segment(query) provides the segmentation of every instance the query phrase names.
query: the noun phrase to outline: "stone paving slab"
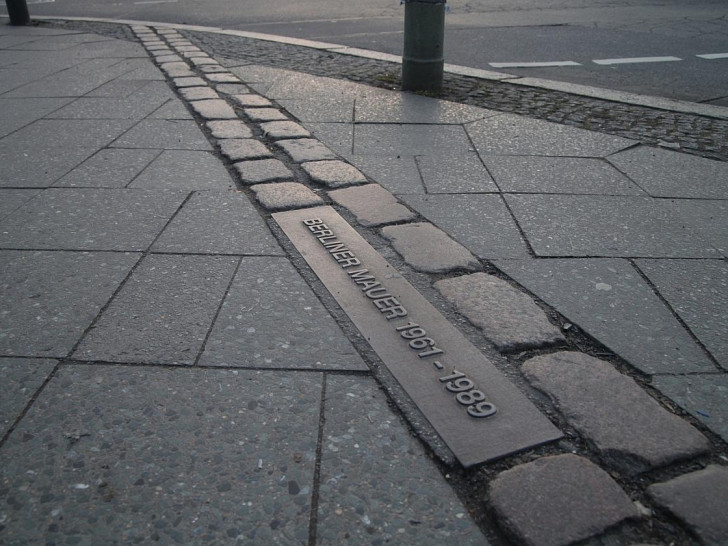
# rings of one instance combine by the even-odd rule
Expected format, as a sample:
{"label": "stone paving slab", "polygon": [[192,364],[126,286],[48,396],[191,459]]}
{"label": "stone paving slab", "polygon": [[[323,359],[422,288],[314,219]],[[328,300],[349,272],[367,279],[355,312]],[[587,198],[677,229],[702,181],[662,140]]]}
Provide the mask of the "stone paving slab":
{"label": "stone paving slab", "polygon": [[0,313],[0,354],[7,356],[66,357],[69,352],[123,280],[140,257],[137,253],[42,252],[0,251],[0,272],[3,309]]}
{"label": "stone paving slab", "polygon": [[52,542],[143,543],[235,542],[269,544],[305,544],[308,534],[322,381],[319,374],[290,374],[221,370],[173,370],[101,366],[66,366],[59,371],[0,453],[1,495],[6,514],[4,534],[24,543]]}
{"label": "stone paving slab", "polygon": [[189,103],[193,110],[199,114],[204,120],[227,119],[238,119],[235,111],[223,99],[206,99],[193,101]]}
{"label": "stone paving slab", "polygon": [[353,147],[353,154],[370,155],[422,155],[445,156],[461,153],[472,149],[472,145],[463,127],[446,125],[407,125],[385,124],[361,124],[356,126],[356,136]]}
{"label": "stone paving slab", "polygon": [[550,323],[545,313],[533,300],[530,296],[516,289],[505,281],[494,276],[481,273],[440,280],[434,284],[435,288],[449,301],[473,324],[482,330],[485,336],[500,352],[511,352],[544,347],[566,341],[558,328]]}
{"label": "stone paving slab", "polygon": [[185,199],[185,195],[178,192],[159,192],[142,190],[92,189],[52,189],[47,190],[0,222],[0,248],[33,249],[100,250],[145,251]]}
{"label": "stone paving slab", "polygon": [[0,222],[6,216],[10,214],[39,194],[41,190],[33,189],[0,189]]}
{"label": "stone paving slab", "polygon": [[190,120],[194,119],[187,109],[183,102],[175,98],[175,99],[170,100],[147,117],[147,119],[181,120]]}
{"label": "stone paving slab", "polygon": [[502,271],[641,371],[648,374],[668,373],[711,372],[716,369],[657,296],[628,262],[614,259],[554,259],[550,260],[499,260],[494,263]]}
{"label": "stone paving slab", "polygon": [[728,468],[716,465],[709,465],[705,469],[678,477],[670,481],[653,485],[648,488],[651,497],[660,505],[666,508],[686,524],[701,540],[704,544],[719,546],[728,542],[728,520],[725,516],[725,508],[728,504]]}
{"label": "stone paving slab", "polygon": [[491,484],[489,492],[490,504],[501,519],[502,524],[518,538],[518,543],[533,546],[560,546],[589,538],[629,518],[637,518],[637,509],[626,494],[608,474],[586,459],[570,454],[565,455],[545,457],[501,473]]}
{"label": "stone paving slab", "polygon": [[202,87],[184,87],[179,89],[180,96],[189,101],[193,101],[207,99],[219,99],[219,95],[212,88],[206,86]]}
{"label": "stone paving slab", "polygon": [[194,77],[177,77],[173,78],[174,85],[178,88],[193,87],[206,86],[207,82],[202,78],[192,76]]}
{"label": "stone paving slab", "polygon": [[681,222],[689,229],[698,234],[720,252],[723,257],[728,257],[728,200],[691,200],[678,199],[668,201],[665,206],[678,217]]}
{"label": "stone paving slab", "polygon": [[273,121],[269,122],[263,123],[260,126],[264,136],[273,139],[308,138],[311,137],[310,132],[300,125],[292,121]]}
{"label": "stone paving slab", "polygon": [[487,546],[487,541],[470,519],[466,510],[426,456],[420,445],[388,407],[386,399],[371,379],[329,375],[327,379],[325,415],[318,510],[317,545],[363,544],[377,540],[388,543],[432,545],[449,544]]}
{"label": "stone paving slab", "polygon": [[208,121],[206,124],[211,131],[213,137],[220,139],[251,138],[253,136],[251,131],[244,122],[237,120],[218,120],[216,121]]}
{"label": "stone paving slab", "polygon": [[325,102],[318,98],[315,97],[311,98],[302,98],[291,100],[278,100],[277,103],[293,116],[303,122],[334,122],[349,123],[353,122],[354,103],[354,99],[348,98],[327,98]]}
{"label": "stone paving slab", "polygon": [[[347,156],[354,153],[353,147],[354,139],[354,125],[347,123],[304,123],[305,127],[310,130],[316,139],[335,152],[343,156]],[[317,158],[311,158],[308,160],[321,159],[332,159],[336,157],[321,157]],[[386,155],[397,155],[395,151]]]}
{"label": "stone paving slab", "polygon": [[728,370],[728,263],[721,260],[637,260],[637,265],[655,285],[660,294],[687,325],[724,369]]}
{"label": "stone paving slab", "polygon": [[391,242],[393,247],[411,267],[419,271],[431,273],[444,273],[460,269],[473,271],[480,268],[480,264],[468,250],[450,238],[442,231],[429,223],[414,223],[402,225],[384,227],[381,234]]}
{"label": "stone paving slab", "polygon": [[336,155],[323,144],[315,139],[302,138],[298,139],[289,139],[276,141],[276,145],[282,149],[295,163],[301,163],[310,161],[329,160],[333,160],[337,159]]}
{"label": "stone paving slab", "polygon": [[233,179],[217,157],[210,153],[202,151],[172,150],[164,150],[128,187],[149,190],[172,190],[177,191],[200,190],[214,190],[221,191],[235,187]]}
{"label": "stone paving slab", "polygon": [[368,184],[361,186],[330,191],[328,195],[336,203],[345,207],[356,216],[358,222],[362,225],[368,227],[374,227],[389,224],[409,221],[415,219],[415,214],[397,201],[393,195],[381,186],[377,184]]}
{"label": "stone paving slab", "polygon": [[0,439],[4,436],[22,413],[29,402],[46,380],[57,364],[57,360],[6,358],[0,357],[0,382],[3,386],[3,395],[0,399]]}
{"label": "stone paving slab", "polygon": [[422,156],[417,158],[417,164],[420,170],[427,193],[432,194],[445,193],[449,194],[497,192],[498,188],[493,181],[492,177],[476,154],[460,152],[462,153],[445,156]]}
{"label": "stone paving slab", "polygon": [[251,185],[260,183],[292,180],[294,176],[291,170],[286,167],[284,163],[276,159],[261,159],[257,160],[243,161],[235,164],[234,167],[241,177],[241,182],[247,185]]}
{"label": "stone paving slab", "polygon": [[26,125],[46,116],[70,103],[73,99],[69,98],[13,99],[0,97],[0,137],[5,136],[25,126]]}
{"label": "stone paving slab", "polygon": [[56,187],[115,188],[124,188],[161,153],[160,150],[103,149],[72,170],[52,185]]}
{"label": "stone paving slab", "polygon": [[195,192],[152,246],[153,252],[217,254],[246,255],[283,255],[284,253],[247,197],[240,193],[230,191],[225,193],[213,192]]}
{"label": "stone paving slab", "polygon": [[272,152],[260,141],[252,138],[244,139],[224,139],[218,142],[221,153],[226,157],[232,161],[237,161],[255,159],[268,158],[273,156]]}
{"label": "stone paving slab", "polygon": [[356,99],[355,119],[356,123],[391,123],[414,124],[460,124],[472,122],[499,114],[499,113],[463,104],[440,100],[411,93],[402,93],[398,91],[391,91],[387,93],[381,93]]}
{"label": "stone paving slab", "polygon": [[[38,149],[38,142],[56,148],[56,153],[64,153],[67,148],[103,148],[134,125],[135,121],[124,119],[91,120],[85,119],[41,119],[17,131],[0,142],[12,141],[15,146],[23,146],[26,152],[31,151],[35,153]],[[56,135],[49,140],[48,135]]]}
{"label": "stone paving slab", "polygon": [[295,209],[316,206],[324,204],[323,200],[310,189],[302,184],[294,182],[280,182],[271,184],[258,184],[251,187],[256,196],[257,201],[266,209],[272,211],[278,211]]}
{"label": "stone paving slab", "polygon": [[467,125],[466,129],[480,155],[520,155],[576,157],[605,157],[624,149],[633,146],[635,142],[627,139],[568,126],[529,118],[511,114],[502,114]]}
{"label": "stone paving slab", "polygon": [[159,364],[194,364],[236,268],[239,259],[235,257],[203,256],[153,255],[145,258],[72,355],[78,360]]}
{"label": "stone paving slab", "polygon": [[675,376],[661,375],[653,377],[652,385],[683,409],[705,424],[710,430],[728,442],[728,409],[725,402],[728,398],[728,374],[693,374],[682,376]]}
{"label": "stone paving slab", "polygon": [[360,184],[365,184],[369,181],[359,170],[345,162],[337,160],[327,160],[323,161],[316,161],[304,162],[301,166],[304,171],[309,175],[314,182],[325,185],[330,188],[337,188]]}
{"label": "stone paving slab", "polygon": [[367,370],[368,368],[313,292],[288,261],[280,258],[244,258],[240,266],[200,360],[200,365],[267,368],[331,370]]}
{"label": "stone paving slab", "polygon": [[728,199],[728,164],[673,151],[643,146],[612,155],[607,159],[652,196],[713,199]]}
{"label": "stone paving slab", "polygon": [[710,451],[710,444],[705,437],[684,420],[666,411],[633,380],[615,370],[611,364],[578,352],[560,352],[532,358],[521,366],[525,376],[536,388],[548,395],[570,424],[595,446],[608,463],[628,474],[643,472],[681,460],[702,455]]}
{"label": "stone paving slab", "polygon": [[401,198],[405,203],[443,230],[479,257],[485,259],[510,259],[525,258],[529,256],[528,249],[518,228],[501,197],[497,195],[471,195],[408,195]]}
{"label": "stone paving slab", "polygon": [[143,120],[113,143],[111,147],[128,148],[177,149],[210,151],[212,148],[201,132],[195,121],[191,120]]}
{"label": "stone paving slab", "polygon": [[232,98],[236,104],[242,107],[271,107],[274,105],[267,99],[257,94],[243,93],[245,94],[236,94],[232,95]]}
{"label": "stone paving slab", "polygon": [[585,158],[552,157],[504,156],[485,156],[483,160],[494,177],[501,190],[505,192],[530,193],[583,194],[608,195],[646,195],[644,191],[604,160]]}
{"label": "stone paving slab", "polygon": [[289,121],[289,118],[281,111],[275,108],[255,108],[245,108],[243,111],[247,118],[254,122],[284,121]]}
{"label": "stone paving slab", "polygon": [[367,177],[377,182],[389,191],[396,195],[415,194],[425,194],[425,188],[414,156],[371,156],[353,155],[345,152],[344,157],[352,164],[365,173]]}
{"label": "stone paving slab", "polygon": [[640,257],[706,258],[719,256],[718,251],[698,234],[687,229],[671,211],[660,202],[649,198],[596,196],[533,195],[505,195],[506,199],[533,249],[539,256]]}

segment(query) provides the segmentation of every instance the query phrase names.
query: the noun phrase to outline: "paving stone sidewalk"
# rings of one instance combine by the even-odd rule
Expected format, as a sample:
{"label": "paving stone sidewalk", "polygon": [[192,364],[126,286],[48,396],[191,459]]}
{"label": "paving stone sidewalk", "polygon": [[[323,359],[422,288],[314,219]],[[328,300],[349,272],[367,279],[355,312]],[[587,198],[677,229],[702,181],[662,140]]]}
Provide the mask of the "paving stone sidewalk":
{"label": "paving stone sidewalk", "polygon": [[[646,146],[624,138],[252,63],[221,65],[172,28],[133,26],[134,43],[69,29],[0,27],[0,263],[4,304],[0,316],[0,375],[9,395],[2,398],[0,539],[12,543],[127,542],[277,544],[500,544],[639,543],[720,544],[728,541],[723,520],[712,508],[726,504],[726,425],[728,249],[728,165]],[[411,432],[427,434],[388,404],[375,361],[328,299],[320,300],[290,246],[267,226],[272,212],[332,203],[488,353],[496,356],[510,376],[566,434],[568,439],[465,472]],[[708,499],[698,511],[690,496]]]}

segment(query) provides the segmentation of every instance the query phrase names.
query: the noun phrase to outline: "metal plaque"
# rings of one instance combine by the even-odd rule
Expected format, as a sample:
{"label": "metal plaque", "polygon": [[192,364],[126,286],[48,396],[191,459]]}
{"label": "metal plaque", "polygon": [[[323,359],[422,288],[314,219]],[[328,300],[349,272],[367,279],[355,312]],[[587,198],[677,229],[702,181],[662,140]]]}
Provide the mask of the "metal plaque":
{"label": "metal plaque", "polygon": [[331,207],[327,206],[272,214],[275,220],[404,389],[465,468],[560,438],[562,433],[474,346]]}

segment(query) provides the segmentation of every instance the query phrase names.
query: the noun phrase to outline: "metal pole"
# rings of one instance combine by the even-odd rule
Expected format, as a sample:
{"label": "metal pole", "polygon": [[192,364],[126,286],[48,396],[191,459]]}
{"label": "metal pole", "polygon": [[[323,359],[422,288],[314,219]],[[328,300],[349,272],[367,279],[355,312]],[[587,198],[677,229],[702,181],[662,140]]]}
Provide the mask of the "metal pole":
{"label": "metal pole", "polygon": [[446,0],[405,0],[404,45],[402,76],[402,89],[410,91],[438,91],[442,88],[444,57],[444,24]]}
{"label": "metal pole", "polygon": [[30,22],[30,17],[27,6],[26,0],[5,0],[6,6],[10,20],[10,24],[18,26],[28,25]]}

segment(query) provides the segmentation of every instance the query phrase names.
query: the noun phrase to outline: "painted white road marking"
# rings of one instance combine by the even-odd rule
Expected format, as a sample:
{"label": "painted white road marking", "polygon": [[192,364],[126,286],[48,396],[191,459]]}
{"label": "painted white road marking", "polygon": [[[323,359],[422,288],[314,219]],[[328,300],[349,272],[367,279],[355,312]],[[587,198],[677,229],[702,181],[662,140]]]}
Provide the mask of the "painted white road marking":
{"label": "painted white road marking", "polygon": [[139,1],[135,1],[134,4],[138,5],[143,4],[154,4],[171,3],[175,3],[179,1],[177,0],[143,0]]}
{"label": "painted white road marking", "polygon": [[594,64],[605,65],[621,64],[644,63],[665,62],[682,61],[682,58],[667,56],[662,57],[645,57],[625,58],[605,59],[593,60]]}
{"label": "painted white road marking", "polygon": [[696,55],[696,57],[709,60],[717,59],[721,59],[728,58],[728,53],[714,53],[712,54],[704,54]]}
{"label": "painted white road marking", "polygon": [[488,63],[491,67],[498,68],[518,68],[541,67],[550,67],[573,66],[581,66],[581,64],[573,61],[555,61],[551,62],[494,62]]}

